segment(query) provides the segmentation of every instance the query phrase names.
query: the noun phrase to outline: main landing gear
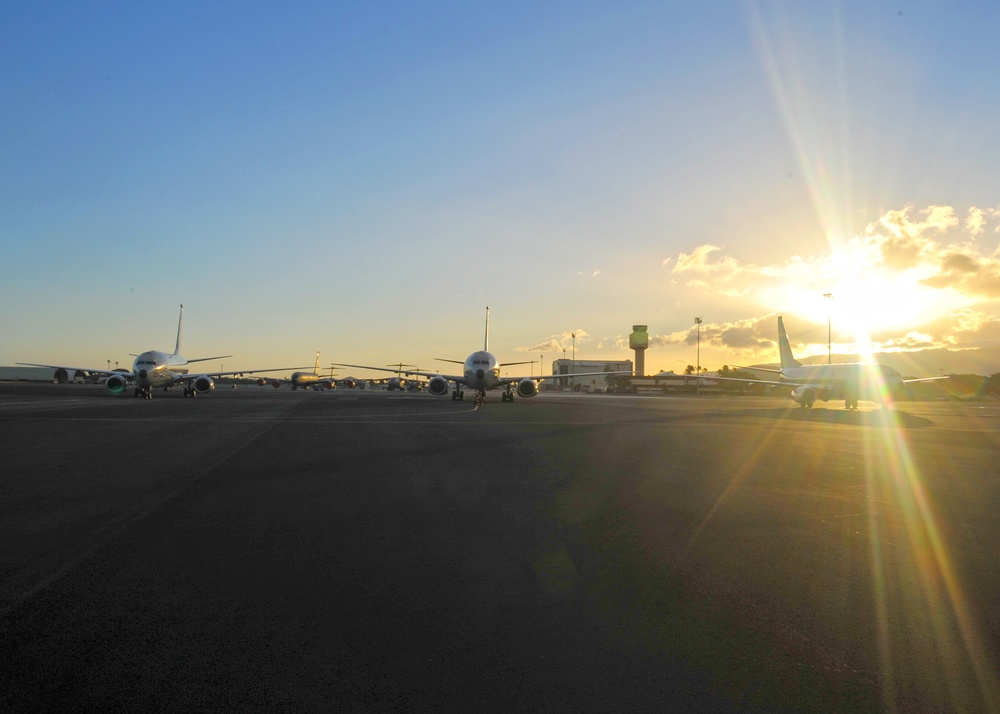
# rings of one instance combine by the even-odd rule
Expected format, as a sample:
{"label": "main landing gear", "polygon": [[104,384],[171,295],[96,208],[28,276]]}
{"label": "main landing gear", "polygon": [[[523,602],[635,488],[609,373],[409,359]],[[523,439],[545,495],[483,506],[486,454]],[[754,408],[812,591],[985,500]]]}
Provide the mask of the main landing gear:
{"label": "main landing gear", "polygon": [[456,389],[452,394],[452,401],[464,401],[464,391]]}

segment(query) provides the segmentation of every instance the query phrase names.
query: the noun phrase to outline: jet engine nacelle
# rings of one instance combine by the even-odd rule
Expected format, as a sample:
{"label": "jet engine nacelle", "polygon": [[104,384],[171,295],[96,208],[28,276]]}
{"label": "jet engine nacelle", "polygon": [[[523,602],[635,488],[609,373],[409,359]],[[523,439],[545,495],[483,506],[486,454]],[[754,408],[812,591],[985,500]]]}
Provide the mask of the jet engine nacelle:
{"label": "jet engine nacelle", "polygon": [[202,375],[192,380],[192,387],[196,392],[201,393],[209,392],[214,389],[214,381],[206,375]]}
{"label": "jet engine nacelle", "polygon": [[516,390],[519,396],[523,398],[535,397],[538,393],[538,384],[535,380],[528,378],[524,378],[518,382]]}
{"label": "jet engine nacelle", "polygon": [[427,388],[430,393],[436,396],[441,396],[449,394],[449,381],[443,377],[439,375],[431,378],[428,383]]}
{"label": "jet engine nacelle", "polygon": [[794,389],[791,393],[791,398],[797,403],[804,406],[811,406],[816,399],[816,389],[808,386],[802,386]]}
{"label": "jet engine nacelle", "polygon": [[108,392],[112,394],[123,394],[129,385],[127,379],[119,375],[109,375],[105,382],[105,387]]}

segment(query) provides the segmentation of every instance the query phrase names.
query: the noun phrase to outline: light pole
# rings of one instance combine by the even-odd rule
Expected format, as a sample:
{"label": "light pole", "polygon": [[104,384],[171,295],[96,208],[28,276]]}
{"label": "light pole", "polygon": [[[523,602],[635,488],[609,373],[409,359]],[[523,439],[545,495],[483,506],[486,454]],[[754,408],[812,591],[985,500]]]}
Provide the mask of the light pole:
{"label": "light pole", "polygon": [[[828,306],[828,364],[832,364],[832,344],[831,333],[832,309]],[[823,294],[824,298],[832,302],[834,296],[832,292]]]}
{"label": "light pole", "polygon": [[700,396],[700,326],[703,322],[701,317],[695,317],[694,319],[697,329],[697,342],[696,375],[696,396]]}
{"label": "light pole", "polygon": [[[575,373],[575,341],[576,337],[575,333],[571,333],[572,339],[572,358],[571,373]],[[575,386],[575,379],[573,383]]]}
{"label": "light pole", "polygon": [[[563,348],[563,363],[564,363],[562,368],[568,373],[568,368],[565,364],[566,360],[566,348]],[[564,377],[562,381],[563,388],[568,386],[568,378]]]}

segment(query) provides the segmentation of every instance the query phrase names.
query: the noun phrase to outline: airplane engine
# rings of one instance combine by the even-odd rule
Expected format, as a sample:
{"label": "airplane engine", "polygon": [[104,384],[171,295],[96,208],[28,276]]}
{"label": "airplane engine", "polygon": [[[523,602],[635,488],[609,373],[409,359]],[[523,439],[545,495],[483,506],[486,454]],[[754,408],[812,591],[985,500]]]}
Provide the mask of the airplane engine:
{"label": "airplane engine", "polygon": [[129,382],[124,377],[117,375],[110,375],[105,382],[105,387],[108,392],[112,394],[123,394],[126,390]]}
{"label": "airplane engine", "polygon": [[342,383],[346,388],[353,389],[357,386],[355,381],[353,380],[343,380]]}
{"label": "airplane engine", "polygon": [[538,393],[538,383],[532,379],[528,378],[524,378],[518,382],[516,390],[519,396],[523,398],[535,397]]}
{"label": "airplane engine", "polygon": [[259,386],[264,386],[268,383],[267,382],[264,378],[258,378],[255,383]]}
{"label": "airplane engine", "polygon": [[430,379],[427,386],[428,391],[435,396],[443,396],[449,393],[449,381],[443,377],[439,375]]}
{"label": "airplane engine", "polygon": [[203,393],[208,392],[214,389],[214,381],[208,376],[203,375],[196,378],[192,382],[192,386],[193,390],[199,393]]}
{"label": "airplane engine", "polygon": [[797,403],[805,407],[810,407],[816,399],[816,391],[813,387],[801,386],[803,387],[798,387],[791,392],[791,398]]}

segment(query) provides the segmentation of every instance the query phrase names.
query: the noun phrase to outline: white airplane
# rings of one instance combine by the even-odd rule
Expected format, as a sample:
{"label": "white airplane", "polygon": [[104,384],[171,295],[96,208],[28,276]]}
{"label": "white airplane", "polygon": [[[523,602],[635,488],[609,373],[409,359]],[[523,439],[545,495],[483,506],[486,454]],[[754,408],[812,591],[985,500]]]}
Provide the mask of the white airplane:
{"label": "white airplane", "polygon": [[765,380],[712,376],[710,380],[731,381],[792,387],[790,397],[803,408],[810,408],[816,400],[844,399],[846,409],[857,409],[859,399],[863,398],[872,400],[884,405],[905,394],[905,384],[945,379],[949,377],[935,377],[904,380],[897,370],[889,366],[876,363],[852,363],[803,365],[793,356],[782,318],[778,316],[778,335],[781,369],[756,367],[744,368],[775,373],[779,375],[777,380]]}
{"label": "white airplane", "polygon": [[[330,376],[321,376],[319,370],[320,352],[317,353],[313,372],[294,372],[290,377],[289,382],[293,391],[299,388],[307,389],[311,387],[315,389],[324,388],[333,389],[337,386],[344,386],[353,389],[357,383],[351,378],[337,378],[333,376],[333,366]],[[280,386],[280,380],[272,380],[272,384],[276,387]],[[258,380],[262,385],[266,380]]]}
{"label": "white airplane", "polygon": [[226,358],[232,355],[193,359],[189,360],[179,354],[183,313],[181,304],[175,348],[172,354],[152,349],[136,355],[131,372],[33,363],[16,363],[20,365],[63,369],[70,371],[82,371],[106,376],[105,385],[107,391],[116,395],[125,393],[131,383],[135,385],[134,396],[152,399],[152,389],[161,387],[165,390],[177,384],[184,384],[184,398],[214,390],[214,377],[300,369],[293,367],[196,373],[189,373],[187,364]]}
{"label": "white airplane", "polygon": [[[426,390],[436,396],[444,396],[451,390],[452,400],[464,400],[464,387],[475,390],[477,404],[483,400],[487,391],[495,389],[503,389],[502,402],[514,401],[515,394],[524,398],[535,397],[539,391],[539,382],[545,379],[557,378],[565,375],[553,375],[501,377],[499,370],[503,367],[530,363],[529,361],[519,362],[500,363],[488,349],[489,326],[489,307],[487,307],[486,322],[486,330],[483,349],[472,353],[463,361],[439,358],[442,361],[463,365],[463,372],[459,375],[452,375],[403,369],[403,375],[414,375],[427,378]],[[622,374],[631,374],[629,371],[607,372],[573,373],[572,377],[603,376]],[[391,372],[398,372],[398,370],[366,365],[348,364],[340,364],[340,366]]]}

